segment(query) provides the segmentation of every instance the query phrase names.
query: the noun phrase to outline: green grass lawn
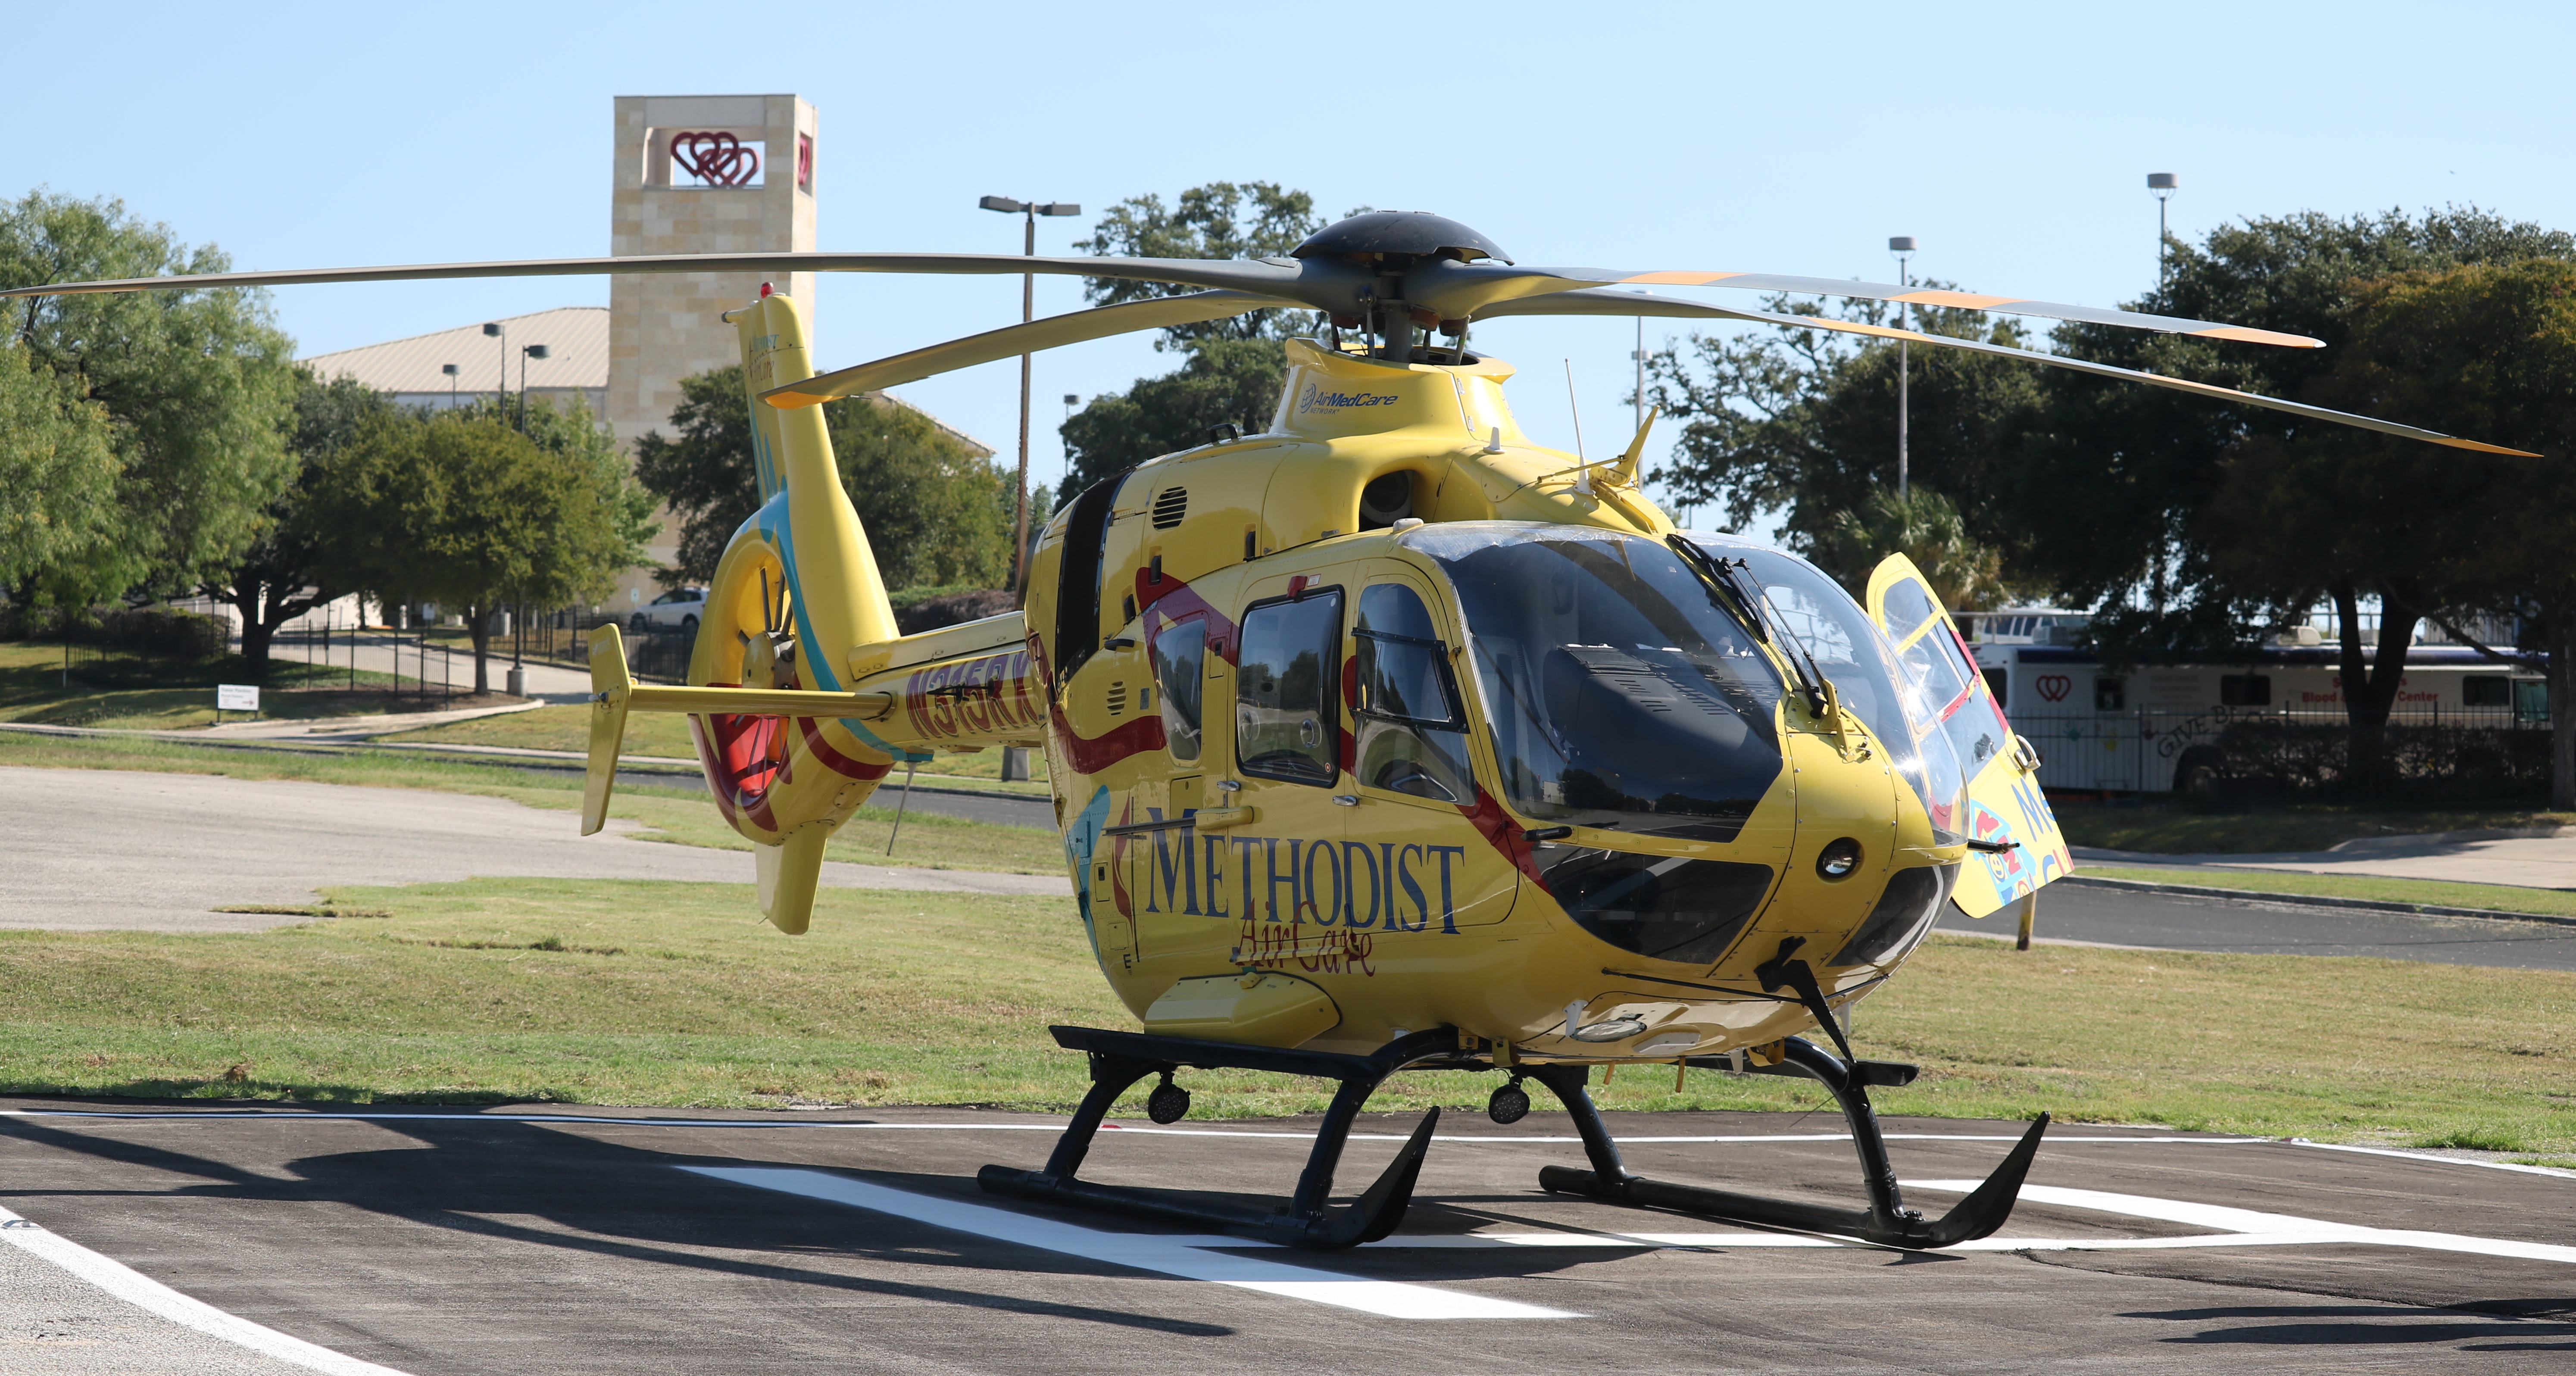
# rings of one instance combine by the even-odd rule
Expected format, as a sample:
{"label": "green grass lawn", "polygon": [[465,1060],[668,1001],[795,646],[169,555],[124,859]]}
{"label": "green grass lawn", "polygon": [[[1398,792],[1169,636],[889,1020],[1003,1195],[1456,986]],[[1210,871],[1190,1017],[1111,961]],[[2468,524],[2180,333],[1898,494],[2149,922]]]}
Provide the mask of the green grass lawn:
{"label": "green grass lawn", "polygon": [[[417,752],[358,752],[304,755],[145,738],[59,737],[0,730],[0,765],[166,771],[385,787],[419,788],[509,798],[532,807],[560,811],[567,831],[577,826],[581,780],[577,773],[528,769]],[[912,809],[906,812],[892,857],[886,853],[895,814],[893,791],[882,791],[828,843],[827,858],[870,864],[1060,875],[1064,865],[1059,839],[1053,831],[989,825]],[[722,822],[702,786],[686,776],[674,776],[671,786],[618,786],[609,813],[654,827],[641,838],[747,851],[751,844]]]}
{"label": "green grass lawn", "polygon": [[[499,746],[570,751],[587,750],[587,710],[573,705],[552,705],[523,712],[443,724],[384,736],[387,741]],[[692,759],[696,758],[686,718],[678,714],[637,712],[628,717],[624,750],[629,755]],[[999,782],[1001,759],[999,746],[968,754],[942,754],[919,768],[920,775],[977,778]],[[1045,792],[1046,767],[1042,752],[1032,752],[1031,764],[1035,782],[1006,785],[1010,791]]]}
{"label": "green grass lawn", "polygon": [[2522,808],[2391,809],[2305,802],[2277,812],[2217,813],[2168,802],[2150,802],[2133,807],[2075,803],[2058,804],[2054,810],[2067,838],[2074,845],[2159,854],[2239,854],[2325,850],[2344,841],[2392,835],[2495,828],[2516,828],[2576,824],[2576,816]]}
{"label": "green grass lawn", "polygon": [[[233,655],[195,661],[168,661],[74,645],[66,687],[63,647],[41,642],[0,642],[0,721],[158,730],[191,728],[213,723],[216,684],[255,682],[245,662]],[[361,671],[351,691],[349,670],[272,658],[263,684],[262,715],[269,718],[312,719],[436,709],[469,703],[469,697],[393,693],[391,676]]]}
{"label": "green grass lawn", "polygon": [[2314,895],[2522,913],[2576,917],[2576,892],[2513,886],[2351,875],[2319,875],[2281,872],[2173,871],[2084,863],[2078,871],[2085,876],[2243,890],[2280,895]]}
{"label": "green grass lawn", "polygon": [[[1096,971],[1069,901],[826,890],[807,937],[781,936],[754,918],[749,886],[480,879],[464,883],[334,890],[340,909],[370,913],[253,935],[0,932],[0,981],[14,992],[0,1029],[0,1091],[369,1101],[560,1101],[635,1105],[978,1104],[1061,1111],[1080,1096],[1084,1059],[1052,1047],[1048,1022],[1133,1026]],[[2376,1143],[2472,1143],[2501,1150],[2567,1154],[2576,1135],[2576,974],[2363,960],[2046,948],[2024,955],[1998,943],[1936,937],[1856,1018],[1863,1053],[1923,1064],[1920,1081],[1877,1096],[1888,1113],[2016,1118],[2048,1110],[2063,1118]],[[1677,1093],[1669,1067],[1635,1067],[1602,1089],[1611,1108],[1823,1108],[1823,1092],[1785,1080],[1693,1071]],[[1328,1095],[1321,1082],[1237,1072],[1187,1072],[1200,1117],[1319,1111]],[[1376,1106],[1480,1108],[1494,1077],[1449,1073],[1398,1077]]]}

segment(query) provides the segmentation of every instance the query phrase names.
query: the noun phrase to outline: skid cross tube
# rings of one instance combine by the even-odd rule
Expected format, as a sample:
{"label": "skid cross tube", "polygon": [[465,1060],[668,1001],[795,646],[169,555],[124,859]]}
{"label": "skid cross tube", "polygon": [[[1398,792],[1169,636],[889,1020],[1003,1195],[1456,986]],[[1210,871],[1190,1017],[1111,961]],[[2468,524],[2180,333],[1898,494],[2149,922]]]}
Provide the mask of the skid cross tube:
{"label": "skid cross tube", "polygon": [[[1540,1171],[1542,1189],[1752,1225],[1851,1237],[1880,1245],[1917,1250],[1944,1248],[1991,1235],[2006,1222],[2050,1120],[2043,1112],[1985,1182],[1936,1222],[1905,1206],[1867,1091],[1869,1084],[1900,1086],[1913,1078],[1913,1067],[1873,1061],[1845,1061],[1802,1038],[1784,1041],[1780,1065],[1754,1068],[1756,1073],[1802,1075],[1822,1083],[1842,1106],[1859,1159],[1870,1207],[1863,1209],[1805,1203],[1647,1179],[1627,1170],[1585,1087],[1589,1069],[1578,1067],[1534,1067],[1529,1074],[1561,1098],[1583,1140],[1592,1170],[1549,1165]],[[1690,1058],[1688,1064],[1715,1069],[1730,1067],[1723,1058]]]}
{"label": "skid cross tube", "polygon": [[[1358,1113],[1385,1077],[1413,1063],[1457,1058],[1458,1037],[1450,1028],[1410,1034],[1367,1056],[1295,1050],[1060,1025],[1050,1029],[1061,1046],[1088,1053],[1092,1084],[1043,1168],[1034,1172],[987,1164],[977,1178],[987,1191],[1039,1202],[1247,1230],[1273,1242],[1313,1249],[1341,1248],[1382,1239],[1402,1222],[1440,1111],[1429,1110],[1376,1182],[1353,1203],[1335,1212],[1329,1204],[1335,1172]],[[1340,1083],[1290,1200],[1270,1207],[1081,1180],[1077,1174],[1110,1107],[1138,1080],[1183,1068],[1242,1069],[1333,1078]]]}

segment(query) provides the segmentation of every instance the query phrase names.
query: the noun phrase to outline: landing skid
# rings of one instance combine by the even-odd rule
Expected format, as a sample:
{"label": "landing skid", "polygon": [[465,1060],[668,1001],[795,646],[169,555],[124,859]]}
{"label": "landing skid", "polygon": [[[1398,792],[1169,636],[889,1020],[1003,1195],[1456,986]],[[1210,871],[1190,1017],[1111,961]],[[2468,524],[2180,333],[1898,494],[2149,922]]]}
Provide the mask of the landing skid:
{"label": "landing skid", "polygon": [[[1987,1180],[1936,1222],[1905,1206],[1867,1091],[1869,1084],[1900,1086],[1914,1079],[1913,1066],[1862,1060],[1848,1062],[1796,1036],[1782,1042],[1783,1060],[1776,1066],[1746,1067],[1756,1073],[1801,1075],[1824,1084],[1840,1104],[1852,1134],[1870,1204],[1866,1210],[1806,1203],[1647,1179],[1629,1172],[1585,1088],[1588,1069],[1570,1066],[1535,1067],[1526,1072],[1563,1100],[1580,1134],[1593,1169],[1547,1166],[1539,1173],[1542,1189],[1750,1225],[1852,1237],[1879,1245],[1916,1250],[1949,1247],[1991,1235],[2006,1221],[2051,1118],[2043,1112]],[[1732,1068],[1725,1058],[1690,1058],[1690,1065],[1713,1069]]]}
{"label": "landing skid", "polygon": [[[1385,1077],[1408,1066],[1434,1061],[1466,1068],[1475,1063],[1460,1056],[1455,1031],[1444,1029],[1411,1034],[1367,1056],[1266,1047],[1058,1025],[1050,1029],[1061,1046],[1089,1053],[1092,1084],[1044,1168],[1031,1172],[987,1164],[977,1178],[987,1191],[1035,1201],[1244,1230],[1271,1241],[1309,1249],[1337,1249],[1385,1238],[1401,1225],[1440,1110],[1429,1110],[1379,1178],[1357,1201],[1337,1211],[1327,1205],[1342,1151],[1360,1109]],[[1291,1199],[1272,1210],[1078,1179],[1077,1173],[1109,1107],[1138,1080],[1184,1067],[1245,1069],[1335,1079],[1340,1082]]]}
{"label": "landing skid", "polygon": [[[1059,1025],[1051,1029],[1060,1045],[1089,1054],[1092,1084],[1045,1167],[1034,1171],[987,1165],[977,1175],[983,1189],[1031,1201],[1240,1230],[1277,1243],[1309,1249],[1344,1248],[1389,1237],[1404,1217],[1440,1111],[1430,1109],[1369,1190],[1337,1211],[1328,1202],[1342,1152],[1359,1112],[1380,1082],[1405,1067],[1489,1069],[1486,1057],[1461,1051],[1452,1028],[1411,1034],[1367,1056],[1275,1048]],[[1909,1083],[1914,1067],[1866,1060],[1848,1061],[1794,1036],[1783,1041],[1781,1063],[1747,1070],[1814,1078],[1834,1094],[1850,1126],[1870,1203],[1867,1209],[1812,1204],[1646,1179],[1629,1171],[1587,1090],[1588,1066],[1521,1063],[1512,1070],[1545,1086],[1564,1103],[1582,1139],[1592,1169],[1545,1166],[1539,1184],[1550,1191],[1758,1226],[1827,1234],[1905,1249],[1938,1249],[1991,1235],[2007,1220],[2050,1119],[2043,1113],[1986,1181],[1936,1222],[1905,1206],[1866,1090]],[[1340,1081],[1292,1197],[1274,1208],[1083,1180],[1077,1174],[1110,1106],[1139,1080],[1185,1067],[1240,1069],[1329,1078]],[[1732,1069],[1724,1058],[1691,1058],[1700,1068]]]}

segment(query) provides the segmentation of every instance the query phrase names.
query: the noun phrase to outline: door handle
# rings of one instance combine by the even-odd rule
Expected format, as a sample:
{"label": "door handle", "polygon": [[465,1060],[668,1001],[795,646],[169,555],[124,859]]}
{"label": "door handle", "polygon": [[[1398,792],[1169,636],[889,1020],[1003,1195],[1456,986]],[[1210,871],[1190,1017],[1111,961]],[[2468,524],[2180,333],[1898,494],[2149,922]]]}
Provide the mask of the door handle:
{"label": "door handle", "polygon": [[1348,807],[1356,807],[1360,805],[1361,799],[1355,795],[1344,794],[1333,796],[1332,801],[1337,805]]}

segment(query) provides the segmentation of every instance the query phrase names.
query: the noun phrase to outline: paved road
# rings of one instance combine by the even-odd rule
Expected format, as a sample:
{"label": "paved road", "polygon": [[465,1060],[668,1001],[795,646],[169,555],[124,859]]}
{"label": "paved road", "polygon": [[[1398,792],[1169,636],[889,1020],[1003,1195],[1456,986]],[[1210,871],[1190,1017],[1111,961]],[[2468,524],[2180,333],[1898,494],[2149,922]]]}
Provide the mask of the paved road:
{"label": "paved road", "polygon": [[[1454,1114],[1429,1156],[1414,1209],[1395,1238],[1352,1253],[1313,1254],[993,1198],[972,1184],[977,1164],[1040,1162],[1055,1123],[1029,1115],[924,1109],[805,1115],[707,1114],[656,1127],[623,1110],[583,1110],[546,1123],[511,1114],[260,1112],[245,1118],[148,1108],[141,1117],[0,1116],[0,1204],[28,1222],[1,1229],[4,1281],[78,1263],[95,1281],[0,1287],[0,1368],[24,1351],[50,1372],[199,1373],[220,1346],[164,1317],[192,1298],[221,1312],[198,1320],[326,1369],[332,1354],[404,1373],[989,1372],[1913,1372],[2559,1372],[2576,1365],[2576,1179],[2268,1142],[2121,1129],[2058,1129],[2038,1160],[2019,1209],[1987,1250],[1911,1256],[1540,1194],[1539,1166],[1581,1161],[1560,1116],[1539,1113],[1508,1129]],[[1847,1200],[1858,1192],[1849,1148],[1820,1116],[1611,1115],[1635,1166],[1650,1174]],[[1275,1196],[1302,1159],[1309,1119],[1105,1133],[1087,1173],[1108,1180]],[[1896,1119],[1893,1152],[1914,1201],[1936,1211],[1992,1166],[2019,1125]],[[1343,1191],[1361,1188],[1393,1149],[1384,1137],[1352,1144]],[[297,1370],[236,1343],[238,1370]],[[0,1110],[138,1108],[18,1100]]]}
{"label": "paved road", "polygon": [[[2094,888],[2059,883],[2043,890],[2036,927],[2039,937],[2128,946],[2245,953],[2375,957],[2528,969],[2576,969],[2576,925],[2435,916]],[[1949,908],[1936,930],[2010,937],[2016,929],[2013,909],[1974,921]]]}
{"label": "paved road", "polygon": [[[320,885],[430,882],[484,876],[639,878],[751,883],[754,863],[749,853],[637,840],[621,834],[578,837],[576,813],[534,810],[506,800],[431,792],[184,774],[0,767],[0,847],[5,847],[5,879],[0,879],[0,928],[198,931],[259,929],[300,920],[278,915],[213,913],[215,906],[312,903]],[[1066,893],[1061,875],[1027,876],[826,862],[823,882],[830,886],[1003,893]]]}
{"label": "paved road", "polygon": [[[2073,848],[2078,862],[2178,870],[2272,871],[2407,878],[2556,889],[2576,888],[2576,828],[2552,827],[2511,830],[2468,831],[2359,838],[2316,852],[2240,854],[2149,854],[2081,847]],[[2173,882],[2191,882],[2179,874]]]}

